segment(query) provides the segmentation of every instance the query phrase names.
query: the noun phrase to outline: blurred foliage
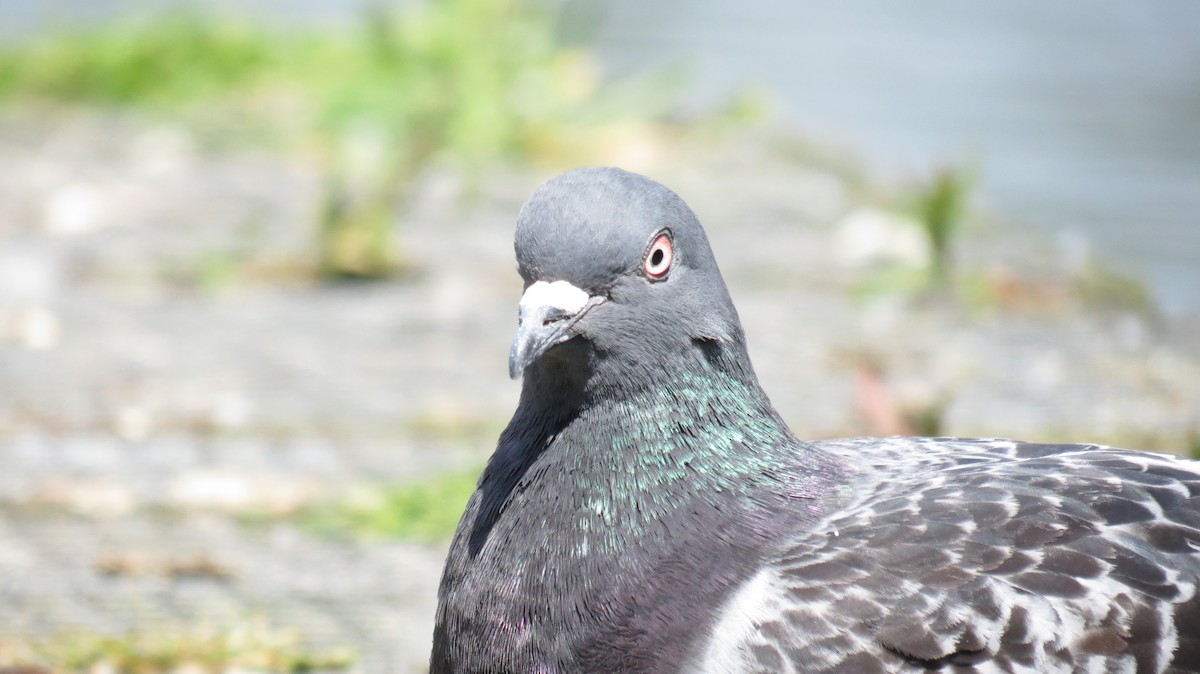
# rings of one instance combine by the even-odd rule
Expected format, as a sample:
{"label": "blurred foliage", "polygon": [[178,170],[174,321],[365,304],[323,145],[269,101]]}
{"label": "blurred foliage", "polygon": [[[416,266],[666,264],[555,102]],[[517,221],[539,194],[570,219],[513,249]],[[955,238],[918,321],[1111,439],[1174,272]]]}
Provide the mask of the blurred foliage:
{"label": "blurred foliage", "polygon": [[1130,313],[1149,319],[1158,318],[1158,308],[1152,292],[1143,280],[1103,265],[1093,260],[1086,265],[1073,280],[1073,290],[1085,307],[1098,310]]}
{"label": "blurred foliage", "polygon": [[305,509],[299,513],[300,522],[306,527],[323,534],[337,536],[351,536],[371,539],[398,538],[434,543],[448,539],[454,532],[471,495],[475,490],[481,469],[445,473],[422,482],[396,486],[360,488],[339,499]]}
{"label": "blurred foliage", "polygon": [[219,128],[221,137],[253,137],[315,155],[326,172],[323,206],[318,211],[318,267],[326,278],[377,278],[392,275],[400,262],[393,228],[410,183],[420,169],[432,162],[450,162],[474,176],[487,163],[506,158],[558,161],[581,146],[579,138],[607,125],[650,119],[665,102],[663,82],[631,83],[623,95],[617,86],[601,97],[598,71],[588,54],[556,45],[554,15],[526,0],[430,0],[397,8],[379,6],[367,12],[355,27],[338,31],[277,30],[200,13],[141,17],[81,30],[44,35],[0,49],[0,104],[95,105],[138,109]]}
{"label": "blurred foliage", "polygon": [[945,284],[951,280],[954,239],[959,235],[966,220],[969,197],[976,181],[974,172],[958,168],[945,168],[938,172],[929,185],[919,190],[916,196],[916,215],[929,244],[931,265],[930,270],[934,281]]}
{"label": "blurred foliage", "polygon": [[1005,266],[994,261],[987,268],[955,269],[954,255],[971,221],[970,200],[978,182],[979,168],[977,164],[941,168],[924,183],[910,188],[905,194],[882,198],[892,205],[896,227],[911,221],[920,231],[928,253],[927,261],[891,260],[872,266],[854,283],[852,297],[861,303],[888,296],[924,299],[935,297],[951,298],[972,312],[990,312],[999,309],[1037,314],[1060,314],[1072,306],[1092,311],[1127,313],[1151,320],[1159,318],[1153,294],[1143,281],[1093,260],[1074,273],[1039,277],[1026,270]]}
{"label": "blurred foliage", "polygon": [[391,277],[398,271],[401,265],[397,251],[393,225],[395,204],[402,198],[395,188],[397,181],[377,186],[366,195],[357,195],[341,180],[335,178],[327,182],[318,219],[317,244],[318,258],[317,263],[320,276],[329,279],[356,279],[365,280]]}
{"label": "blurred foliage", "polygon": [[977,170],[958,167],[947,167],[938,171],[926,182],[909,188],[901,194],[876,197],[887,204],[880,208],[881,213],[888,213],[891,229],[898,230],[911,226],[918,231],[926,254],[920,255],[894,253],[886,259],[873,264],[855,284],[852,293],[856,301],[863,302],[880,296],[895,295],[913,297],[948,294],[968,303],[976,302],[980,297],[976,273],[957,274],[953,262],[954,251],[966,228],[971,194],[976,184]]}
{"label": "blurred foliage", "polygon": [[491,160],[504,155],[528,156],[553,143],[566,124],[607,121],[622,108],[613,105],[590,113],[597,102],[598,75],[586,53],[561,49],[554,43],[553,16],[521,0],[436,0],[395,10],[373,8],[355,28],[337,31],[281,31],[201,13],[138,17],[83,30],[47,34],[0,49],[0,101],[143,107],[167,114],[182,114],[195,107],[242,116],[262,115],[275,133],[298,132],[291,140],[318,142],[330,154],[342,153],[358,135],[368,135],[380,154],[397,153],[391,161],[416,160],[439,154],[468,163]]}
{"label": "blurred foliage", "polygon": [[205,627],[186,629],[158,628],[113,636],[80,631],[65,633],[37,641],[25,641],[12,638],[0,638],[0,667],[37,667],[53,673],[88,674],[101,671],[125,674],[166,674],[183,671],[200,671],[213,673],[253,671],[276,674],[289,674],[314,671],[335,672],[346,671],[354,665],[356,658],[346,646],[318,653],[304,646],[302,636],[293,631],[273,629],[261,620],[247,620],[222,628]]}
{"label": "blurred foliage", "polygon": [[944,399],[939,399],[921,405],[914,408],[905,410],[905,419],[916,436],[931,437],[937,437],[946,435],[945,413],[950,401]]}
{"label": "blurred foliage", "polygon": [[926,269],[895,263],[890,263],[872,269],[856,281],[851,288],[850,297],[860,305],[880,297],[895,295],[910,297],[919,295],[930,287],[929,275]]}
{"label": "blurred foliage", "polygon": [[289,40],[270,39],[260,30],[200,16],[172,15],[110,24],[94,29],[49,34],[0,50],[0,96],[6,99],[23,98],[75,103],[120,105],[141,104],[162,106],[207,99],[251,87],[276,68],[292,47]]}

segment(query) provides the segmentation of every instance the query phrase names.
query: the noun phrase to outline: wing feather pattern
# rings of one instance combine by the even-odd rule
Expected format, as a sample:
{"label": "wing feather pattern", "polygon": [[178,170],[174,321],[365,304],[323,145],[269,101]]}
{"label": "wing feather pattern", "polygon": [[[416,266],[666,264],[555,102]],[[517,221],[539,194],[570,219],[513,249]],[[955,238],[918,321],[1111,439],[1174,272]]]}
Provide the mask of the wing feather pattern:
{"label": "wing feather pattern", "polygon": [[703,670],[715,672],[913,672],[934,669],[949,672],[1200,672],[1200,474],[1190,465],[1169,456],[1127,452],[1091,445],[1046,445],[1001,441],[898,439],[821,442],[822,448],[847,457],[872,457],[857,478],[852,478],[820,526],[792,541],[731,598],[706,645]]}

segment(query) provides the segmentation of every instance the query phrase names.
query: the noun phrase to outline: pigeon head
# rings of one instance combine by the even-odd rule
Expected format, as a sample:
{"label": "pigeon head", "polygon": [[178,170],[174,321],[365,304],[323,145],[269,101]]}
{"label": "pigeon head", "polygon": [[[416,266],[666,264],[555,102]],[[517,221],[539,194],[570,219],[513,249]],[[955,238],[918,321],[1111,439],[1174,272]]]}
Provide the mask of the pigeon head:
{"label": "pigeon head", "polygon": [[515,240],[516,257],[525,288],[520,304],[520,325],[510,353],[510,374],[515,379],[538,361],[614,360],[647,368],[677,358],[682,350],[698,351],[715,344],[732,345],[744,352],[742,329],[704,232],[693,212],[677,194],[651,179],[616,168],[586,168],[569,171],[546,182],[535,191],[518,216]]}

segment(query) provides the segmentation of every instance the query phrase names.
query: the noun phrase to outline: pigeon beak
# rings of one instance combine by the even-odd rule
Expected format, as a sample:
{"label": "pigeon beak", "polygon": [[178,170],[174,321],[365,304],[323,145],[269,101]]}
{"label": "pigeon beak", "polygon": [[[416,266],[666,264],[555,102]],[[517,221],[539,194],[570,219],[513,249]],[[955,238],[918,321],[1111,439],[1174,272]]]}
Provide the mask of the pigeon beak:
{"label": "pigeon beak", "polygon": [[592,307],[603,302],[604,298],[590,296],[584,291],[565,281],[546,282],[538,281],[528,287],[520,301],[518,330],[510,351],[509,372],[512,379],[520,378],[526,368],[550,348],[573,337],[569,329]]}

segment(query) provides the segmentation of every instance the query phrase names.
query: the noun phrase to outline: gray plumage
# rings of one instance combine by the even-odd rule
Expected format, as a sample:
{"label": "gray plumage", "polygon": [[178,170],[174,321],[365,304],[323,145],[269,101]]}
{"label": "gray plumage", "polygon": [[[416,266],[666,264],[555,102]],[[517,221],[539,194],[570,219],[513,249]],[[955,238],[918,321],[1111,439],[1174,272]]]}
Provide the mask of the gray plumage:
{"label": "gray plumage", "polygon": [[524,378],[520,403],[467,507],[452,545],[441,584],[431,667],[435,674],[475,672],[1200,672],[1200,464],[1174,457],[1085,445],[1047,445],[998,440],[886,438],[803,443],[788,430],[759,386],[747,355],[742,328],[699,222],[678,196],[649,179],[615,169],[578,169],[538,188],[517,219],[516,255],[526,289],[509,369]]}

